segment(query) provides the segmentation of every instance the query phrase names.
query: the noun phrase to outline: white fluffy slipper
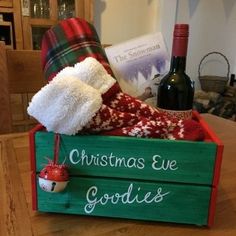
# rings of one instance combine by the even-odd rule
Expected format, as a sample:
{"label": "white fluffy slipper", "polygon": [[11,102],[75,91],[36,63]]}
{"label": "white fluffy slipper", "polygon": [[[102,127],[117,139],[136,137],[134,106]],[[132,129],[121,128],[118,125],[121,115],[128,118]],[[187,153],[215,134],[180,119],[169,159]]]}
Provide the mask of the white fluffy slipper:
{"label": "white fluffy slipper", "polygon": [[36,119],[43,125],[45,126],[48,131],[52,131],[56,133],[71,135],[75,134],[85,126],[92,118],[100,108],[102,105],[102,101],[101,94],[95,89],[79,80],[73,76],[68,76],[61,79],[55,77],[50,83],[45,86],[38,92],[34,95],[27,109],[29,115],[33,116]]}
{"label": "white fluffy slipper", "polygon": [[76,76],[89,85],[98,90],[103,94],[107,92],[116,82],[116,80],[109,74],[107,72],[101,63],[96,60],[95,58],[91,57],[87,57],[86,59],[81,62],[75,64],[74,67],[76,71]]}

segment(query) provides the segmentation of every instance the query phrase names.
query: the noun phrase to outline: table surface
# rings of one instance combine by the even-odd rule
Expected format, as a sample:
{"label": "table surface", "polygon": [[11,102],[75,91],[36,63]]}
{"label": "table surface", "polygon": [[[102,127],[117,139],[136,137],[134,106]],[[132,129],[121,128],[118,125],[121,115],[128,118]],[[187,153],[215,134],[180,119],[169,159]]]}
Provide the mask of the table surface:
{"label": "table surface", "polygon": [[132,235],[139,236],[149,236],[160,235],[164,236],[171,235],[189,235],[193,236],[197,235],[226,236],[232,236],[236,235],[236,123],[225,119],[208,114],[202,115],[207,122],[224,144],[224,150],[220,181],[218,192],[216,210],[215,222],[212,228],[202,227],[191,225],[174,224],[166,223],[141,221],[122,219],[114,219],[110,218],[86,216],[46,213],[42,213],[32,210],[31,205],[31,189],[28,134],[24,133],[0,135],[0,202],[1,206],[0,211],[0,236],[15,235],[19,236],[44,235],[49,235],[110,236]]}

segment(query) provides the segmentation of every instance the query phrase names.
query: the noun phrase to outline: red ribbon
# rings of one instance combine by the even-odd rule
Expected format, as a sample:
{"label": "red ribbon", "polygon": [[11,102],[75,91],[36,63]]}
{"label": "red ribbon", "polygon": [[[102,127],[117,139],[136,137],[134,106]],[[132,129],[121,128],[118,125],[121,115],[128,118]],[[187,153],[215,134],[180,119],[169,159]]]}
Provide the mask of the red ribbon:
{"label": "red ribbon", "polygon": [[58,164],[59,155],[60,141],[60,134],[56,133],[54,137],[54,153],[53,164]]}

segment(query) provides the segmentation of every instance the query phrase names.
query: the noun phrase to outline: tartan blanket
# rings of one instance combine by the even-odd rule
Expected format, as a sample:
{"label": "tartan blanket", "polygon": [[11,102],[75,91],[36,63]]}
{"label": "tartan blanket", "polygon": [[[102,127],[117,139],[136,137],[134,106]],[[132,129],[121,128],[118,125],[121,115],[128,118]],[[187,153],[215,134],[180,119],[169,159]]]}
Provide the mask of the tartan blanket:
{"label": "tartan blanket", "polygon": [[87,57],[93,57],[97,59],[104,67],[110,75],[111,74],[114,78],[114,75],[110,66],[106,55],[94,26],[83,19],[77,18],[70,18],[59,22],[59,23],[48,30],[44,35],[42,40],[41,51],[41,57],[44,74],[46,79],[50,81],[59,71],[67,66],[73,66],[74,64],[83,60]]}

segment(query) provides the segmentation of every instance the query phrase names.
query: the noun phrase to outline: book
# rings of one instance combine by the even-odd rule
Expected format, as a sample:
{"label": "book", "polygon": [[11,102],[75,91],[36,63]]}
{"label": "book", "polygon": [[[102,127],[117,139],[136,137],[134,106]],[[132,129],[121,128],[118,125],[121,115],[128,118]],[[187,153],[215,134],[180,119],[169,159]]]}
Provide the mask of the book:
{"label": "book", "polygon": [[105,48],[105,51],[112,69],[119,84],[123,92],[135,97],[150,104],[151,105],[156,106],[157,87],[160,81],[164,74],[168,73],[170,61],[165,43],[161,32],[155,32],[157,33],[148,34],[135,38],[129,40],[109,47]]}

